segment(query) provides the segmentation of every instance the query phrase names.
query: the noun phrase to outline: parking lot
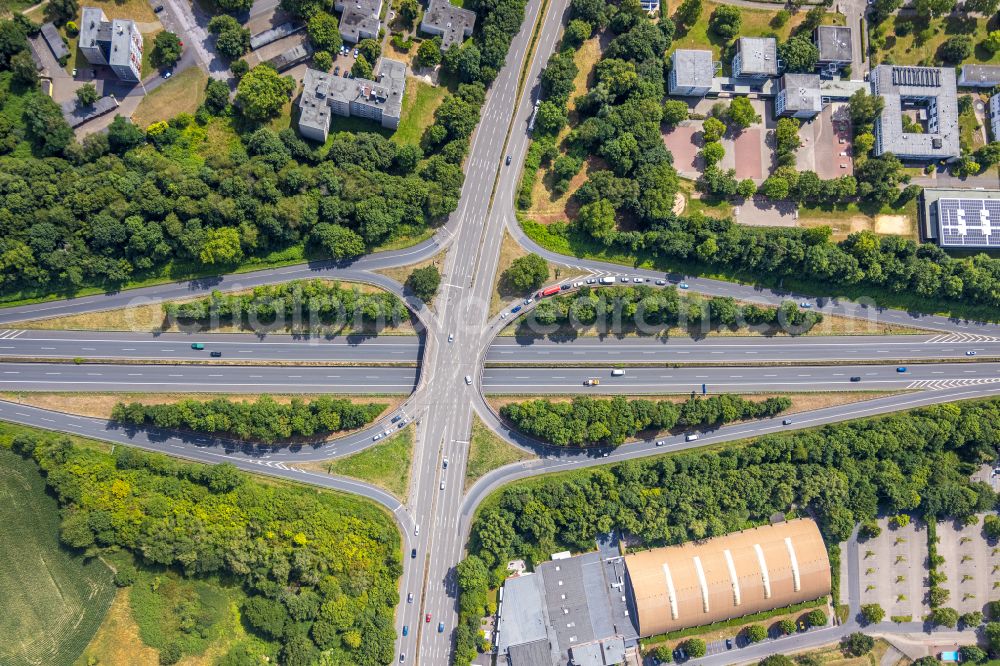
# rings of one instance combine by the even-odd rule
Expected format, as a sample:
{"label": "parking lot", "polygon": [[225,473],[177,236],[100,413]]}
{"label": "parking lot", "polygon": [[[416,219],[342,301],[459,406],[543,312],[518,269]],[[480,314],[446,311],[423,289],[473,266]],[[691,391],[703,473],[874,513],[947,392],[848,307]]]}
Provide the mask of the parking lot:
{"label": "parking lot", "polygon": [[918,621],[930,611],[924,600],[928,592],[926,562],[928,554],[926,525],[915,518],[905,527],[891,528],[888,519],[884,518],[877,521],[882,530],[880,536],[857,542],[861,598],[861,604],[878,604],[885,610],[887,619],[894,616],[909,616]]}
{"label": "parking lot", "polygon": [[973,611],[982,611],[987,602],[1000,596],[1000,589],[994,586],[1000,582],[1000,549],[996,543],[990,543],[984,536],[982,528],[984,513],[975,525],[963,526],[951,521],[938,523],[939,553],[945,560],[938,570],[948,576],[943,585],[950,593],[946,606],[956,609],[960,614]]}

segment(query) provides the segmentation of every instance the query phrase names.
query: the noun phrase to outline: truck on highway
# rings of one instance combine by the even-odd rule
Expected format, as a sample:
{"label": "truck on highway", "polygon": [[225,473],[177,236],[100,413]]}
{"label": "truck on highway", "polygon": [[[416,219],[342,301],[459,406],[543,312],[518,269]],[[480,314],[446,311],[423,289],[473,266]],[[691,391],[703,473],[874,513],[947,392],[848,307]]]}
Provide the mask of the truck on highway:
{"label": "truck on highway", "polygon": [[616,282],[615,281],[614,277],[604,277],[600,278],[600,284],[605,285],[612,285]]}
{"label": "truck on highway", "polygon": [[540,291],[536,294],[539,299],[559,293],[561,289],[560,286],[553,286]]}
{"label": "truck on highway", "polygon": [[529,121],[527,130],[530,133],[534,131],[535,123],[539,108],[541,103],[541,99],[536,99]]}

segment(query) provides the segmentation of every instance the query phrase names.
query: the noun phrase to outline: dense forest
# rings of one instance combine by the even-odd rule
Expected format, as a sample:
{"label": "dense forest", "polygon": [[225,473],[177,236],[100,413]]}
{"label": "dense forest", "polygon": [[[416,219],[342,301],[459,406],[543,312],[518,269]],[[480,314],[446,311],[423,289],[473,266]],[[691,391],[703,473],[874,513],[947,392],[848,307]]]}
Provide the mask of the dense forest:
{"label": "dense forest", "polygon": [[[838,289],[878,297],[888,294],[928,311],[956,304],[987,316],[1000,307],[1000,260],[984,254],[954,259],[935,245],[863,231],[833,243],[829,228],[803,229],[741,226],[728,219],[710,219],[700,215],[678,216],[671,212],[678,179],[662,140],[661,122],[664,118],[665,80],[671,63],[666,58],[675,28],[668,18],[653,24],[631,0],[615,6],[599,0],[574,0],[562,48],[552,56],[542,76],[543,100],[518,199],[521,209],[529,208],[532,184],[539,166],[547,167],[561,192],[589,159],[587,181],[572,195],[580,211],[571,224],[550,224],[545,231],[577,251],[649,256],[666,260],[665,265],[777,282],[787,277],[834,294]],[[857,169],[856,195],[865,200],[915,196],[918,187],[899,191],[902,171],[894,157],[867,158]],[[610,40],[594,70],[592,87],[574,101],[577,121],[566,135],[561,134],[568,121],[567,106],[578,71],[573,56],[579,41],[603,31]],[[803,172],[795,180],[795,196],[802,200],[815,198],[823,183]]]}
{"label": "dense forest", "polygon": [[387,406],[379,403],[355,404],[348,400],[322,396],[306,401],[295,397],[287,404],[278,403],[270,396],[264,395],[251,402],[218,398],[207,400],[186,399],[170,404],[117,403],[112,410],[111,419],[123,424],[187,430],[200,433],[225,435],[248,441],[268,443],[287,441],[295,437],[311,438],[336,432],[360,428],[372,422]]}
{"label": "dense forest", "polygon": [[653,457],[513,483],[487,498],[473,524],[469,557],[459,567],[461,623],[458,632],[458,653],[465,664],[475,656],[479,621],[491,601],[486,589],[502,581],[507,561],[515,557],[537,562],[560,550],[585,551],[593,548],[595,536],[617,528],[653,547],[726,534],[766,522],[773,513],[792,513],[814,516],[829,546],[847,538],[857,522],[870,520],[881,512],[893,514],[915,512],[935,517],[974,520],[974,514],[995,509],[999,499],[987,483],[969,481],[970,473],[1000,455],[1000,398],[939,405],[887,416],[834,424],[796,433],[770,435],[715,451],[692,451]]}
{"label": "dense forest", "polygon": [[[448,52],[444,64],[457,82],[439,106],[419,145],[400,145],[376,132],[334,133],[325,146],[313,146],[289,128],[276,132],[232,107],[225,96],[212,95],[194,116],[186,113],[146,129],[117,118],[106,133],[95,133],[76,143],[55,102],[9,71],[27,49],[26,37],[39,29],[22,17],[0,23],[0,294],[14,297],[73,291],[89,286],[115,288],[143,278],[227,271],[247,260],[271,256],[353,258],[394,239],[414,235],[443,220],[456,208],[464,177],[461,167],[485,97],[485,87],[497,74],[523,18],[525,0],[481,0],[472,5],[480,16],[474,38]],[[322,3],[286,0],[287,8],[304,17],[326,8]]]}
{"label": "dense forest", "polygon": [[774,397],[759,401],[747,400],[738,395],[723,394],[704,398],[693,396],[683,403],[637,399],[628,400],[620,395],[607,400],[583,396],[574,397],[571,402],[555,402],[546,398],[504,405],[500,409],[500,415],[522,431],[543,441],[559,446],[584,446],[596,444],[619,445],[643,431],[669,430],[676,426],[689,427],[713,426],[745,419],[771,417],[789,408],[792,401],[785,397]]}
{"label": "dense forest", "polygon": [[367,323],[382,325],[397,325],[410,317],[404,302],[393,293],[379,291],[364,294],[357,286],[344,287],[341,283],[315,279],[255,287],[249,292],[232,294],[215,291],[208,297],[180,303],[167,302],[163,306],[164,314],[169,319],[181,322],[195,322],[215,327],[221,324],[238,324],[247,326],[280,324],[312,328],[322,325],[359,325]]}
{"label": "dense forest", "polygon": [[597,290],[585,285],[574,295],[557,295],[539,302],[535,309],[529,313],[523,325],[530,330],[543,330],[539,327],[575,327],[596,325],[599,330],[619,331],[626,328],[639,330],[643,332],[660,330],[664,327],[680,325],[695,331],[751,326],[770,331],[776,328],[795,334],[805,333],[823,320],[823,314],[801,309],[790,300],[777,307],[752,304],[741,305],[731,297],[716,297],[704,298],[695,294],[680,296],[676,287],[654,288],[646,285],[599,287]]}
{"label": "dense forest", "polygon": [[335,664],[384,665],[394,661],[394,609],[398,601],[397,580],[402,571],[399,535],[389,515],[370,503],[342,495],[281,484],[257,482],[228,464],[209,466],[187,463],[121,446],[111,455],[94,447],[71,444],[67,438],[47,433],[4,429],[0,444],[37,461],[64,511],[59,535],[64,544],[94,556],[105,550],[126,549],[145,565],[173,567],[188,576],[223,575],[241,581],[250,598],[239,610],[245,627],[269,645],[269,654],[234,654],[222,656],[222,664],[264,663],[269,660],[291,665],[322,663]]}

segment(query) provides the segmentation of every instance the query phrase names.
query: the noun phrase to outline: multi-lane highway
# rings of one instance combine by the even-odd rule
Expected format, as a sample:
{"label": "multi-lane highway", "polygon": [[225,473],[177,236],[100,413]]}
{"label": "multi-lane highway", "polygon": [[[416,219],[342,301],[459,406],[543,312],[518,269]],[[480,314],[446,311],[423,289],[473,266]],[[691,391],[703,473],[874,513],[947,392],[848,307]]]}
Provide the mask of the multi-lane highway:
{"label": "multi-lane highway", "polygon": [[[4,329],[0,333],[0,358],[74,359],[103,360],[209,361],[223,363],[237,361],[245,363],[258,361],[350,363],[414,364],[418,362],[422,348],[422,337],[415,335],[354,335],[330,337],[311,336],[232,334],[141,333]],[[204,349],[192,349],[192,343],[203,343]],[[222,355],[218,358],[210,356],[213,351]]]}
{"label": "multi-lane highway", "polygon": [[[613,376],[608,368],[583,367],[541,368],[536,367],[488,368],[483,372],[482,383],[484,391],[495,394],[636,394],[701,392],[703,383],[712,393],[785,392],[812,391],[877,391],[936,388],[1000,382],[1000,363],[964,364],[940,364],[886,365],[766,366],[746,366],[659,368],[639,367],[625,369],[623,375]],[[583,383],[594,378],[599,385],[588,386]]]}
{"label": "multi-lane highway", "polygon": [[1000,357],[1000,338],[951,334],[929,335],[865,336],[841,336],[707,337],[698,340],[681,336],[656,338],[644,337],[602,337],[590,336],[559,339],[498,336],[491,344],[485,358],[487,364],[507,364],[658,363],[697,364],[736,363],[803,363],[905,359],[910,360],[975,359]]}

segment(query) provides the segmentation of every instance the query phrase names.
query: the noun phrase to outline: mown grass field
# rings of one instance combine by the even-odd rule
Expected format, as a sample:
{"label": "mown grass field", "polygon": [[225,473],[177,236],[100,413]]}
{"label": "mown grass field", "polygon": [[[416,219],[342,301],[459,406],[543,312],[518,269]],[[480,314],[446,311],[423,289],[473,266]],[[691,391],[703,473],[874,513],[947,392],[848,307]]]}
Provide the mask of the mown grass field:
{"label": "mown grass field", "polygon": [[473,417],[472,433],[465,479],[465,489],[468,490],[477,480],[490,471],[515,462],[535,457],[531,454],[510,444],[502,439],[482,423],[478,417]]}
{"label": "mown grass field", "polygon": [[407,81],[402,106],[400,123],[392,137],[397,143],[405,145],[418,145],[425,129],[433,123],[433,114],[448,92],[445,87],[434,86],[411,76]]}
{"label": "mown grass field", "polygon": [[60,520],[56,499],[46,494],[44,480],[35,464],[5,449],[0,449],[0,593],[4,612],[0,616],[0,666],[58,666],[72,663],[81,654],[103,620],[116,591],[110,570],[99,560],[87,560],[60,547],[58,533]]}
{"label": "mown grass field", "polygon": [[373,484],[386,490],[401,499],[405,499],[408,488],[412,456],[414,432],[413,427],[408,427],[383,441],[358,453],[324,464],[325,470],[329,473],[358,479]]}

